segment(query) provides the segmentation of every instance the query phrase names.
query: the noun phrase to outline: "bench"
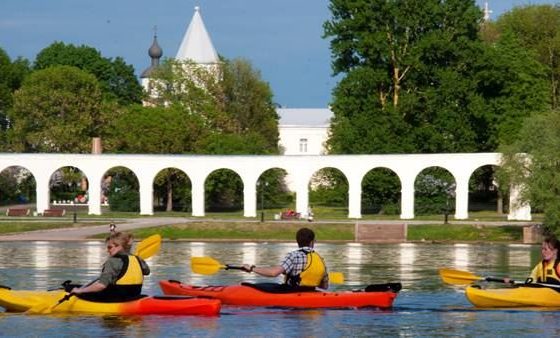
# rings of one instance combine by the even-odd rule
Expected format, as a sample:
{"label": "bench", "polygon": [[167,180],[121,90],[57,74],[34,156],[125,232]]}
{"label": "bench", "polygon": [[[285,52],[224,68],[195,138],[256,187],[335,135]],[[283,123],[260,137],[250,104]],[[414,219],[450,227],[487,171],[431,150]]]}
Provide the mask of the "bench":
{"label": "bench", "polygon": [[6,211],[6,216],[28,216],[30,213],[30,209],[26,208],[8,208]]}
{"label": "bench", "polygon": [[281,219],[283,220],[287,220],[300,219],[301,217],[301,213],[296,213],[282,212],[281,215]]}
{"label": "bench", "polygon": [[63,217],[65,214],[65,209],[45,209],[43,212],[43,216],[48,217]]}

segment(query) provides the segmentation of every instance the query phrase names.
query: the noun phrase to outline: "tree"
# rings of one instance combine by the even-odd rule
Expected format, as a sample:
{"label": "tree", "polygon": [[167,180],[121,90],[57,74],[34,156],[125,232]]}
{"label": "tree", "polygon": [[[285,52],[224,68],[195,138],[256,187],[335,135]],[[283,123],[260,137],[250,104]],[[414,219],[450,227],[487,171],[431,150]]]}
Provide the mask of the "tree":
{"label": "tree", "polygon": [[39,70],[58,65],[64,65],[77,67],[94,75],[100,83],[102,89],[107,99],[116,99],[122,105],[127,105],[133,103],[140,103],[142,96],[142,89],[134,73],[134,69],[131,65],[127,65],[121,57],[113,59],[103,57],[99,51],[94,48],[84,45],[75,47],[72,43],[67,45],[62,42],[55,42],[38,53],[34,65],[34,69]]}
{"label": "tree", "polygon": [[11,107],[13,103],[12,93],[19,88],[23,80],[29,72],[29,63],[26,59],[18,58],[12,62],[8,55],[4,50],[0,48],[0,130],[0,148],[5,148],[6,139],[5,138],[6,131],[9,127],[9,121],[7,117],[8,111]]}
{"label": "tree", "polygon": [[[196,127],[189,127],[184,137],[189,137],[180,153],[219,154],[254,154],[277,153],[277,118],[270,89],[248,62],[242,60],[226,61],[215,67],[206,67],[190,62],[181,62],[173,60],[165,60],[152,74],[146,100],[150,105],[175,110],[178,114],[177,119]],[[209,205],[219,209],[221,204],[228,204],[228,208],[239,207],[240,203],[233,195],[242,195],[242,186],[238,178],[229,173],[222,173],[209,180]],[[166,196],[171,196],[168,188]],[[169,175],[176,174],[170,170]]]}
{"label": "tree", "polygon": [[512,34],[521,44],[526,49],[533,50],[536,54],[536,59],[541,63],[546,66],[547,76],[549,83],[549,101],[553,109],[560,107],[560,5],[552,5],[544,4],[542,5],[528,5],[515,7],[510,11],[500,16],[496,22],[496,26],[500,34]]}
{"label": "tree", "polygon": [[94,76],[74,67],[64,66],[56,66],[47,69],[34,72],[25,79],[21,87],[14,95],[14,104],[8,115],[12,127],[9,131],[10,140],[15,150],[21,152],[49,152],[86,153],[90,151],[90,137],[99,136],[106,121],[107,116],[102,107],[102,95],[98,82]]}
{"label": "tree", "polygon": [[[482,14],[474,1],[446,0],[368,1],[331,0],[332,19],[324,24],[325,36],[331,38],[331,48],[333,56],[333,70],[335,74],[344,74],[344,78],[335,89],[332,106],[335,116],[333,123],[332,138],[329,142],[332,152],[343,150],[347,153],[451,152],[476,150],[476,135],[472,132],[473,118],[473,109],[478,108],[476,95],[472,92],[475,85],[472,72],[474,63],[482,48],[478,35]],[[355,145],[351,150],[345,143]]]}
{"label": "tree", "polygon": [[[260,135],[262,140],[257,142],[261,148],[270,151],[277,152],[278,138],[278,116],[272,99],[273,95],[269,85],[261,79],[260,73],[253,69],[249,61],[241,59],[236,59],[229,61],[224,61],[223,68],[223,77],[222,84],[224,89],[225,103],[225,109],[234,118],[237,123],[233,132],[237,135],[242,135],[247,136],[249,140],[255,139]],[[251,144],[252,148],[255,144],[251,141],[246,143]]]}
{"label": "tree", "polygon": [[500,149],[505,156],[499,173],[500,185],[507,186],[513,183],[520,188],[522,202],[530,203],[533,208],[544,211],[546,226],[560,236],[560,160],[560,115],[555,111],[536,113],[525,120],[517,138],[515,142]]}

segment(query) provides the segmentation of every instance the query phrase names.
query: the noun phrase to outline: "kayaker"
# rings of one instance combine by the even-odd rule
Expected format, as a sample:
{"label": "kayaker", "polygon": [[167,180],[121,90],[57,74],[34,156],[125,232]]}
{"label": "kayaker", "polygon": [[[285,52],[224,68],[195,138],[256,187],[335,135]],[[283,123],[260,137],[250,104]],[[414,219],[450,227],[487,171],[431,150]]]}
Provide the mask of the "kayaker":
{"label": "kayaker", "polygon": [[141,258],[130,253],[130,249],[132,244],[132,235],[124,232],[113,232],[106,240],[106,246],[110,256],[103,265],[100,277],[92,283],[85,286],[76,287],[71,290],[71,293],[78,295],[80,298],[99,301],[117,301],[131,299],[138,297],[141,293],[143,281],[143,276],[149,274],[150,270],[146,262]]}
{"label": "kayaker", "polygon": [[245,272],[252,272],[267,277],[276,277],[282,274],[286,275],[285,284],[295,287],[303,286],[306,287],[318,287],[324,289],[328,289],[328,272],[323,259],[318,253],[314,251],[315,235],[311,229],[307,228],[300,228],[296,234],[296,240],[300,249],[291,252],[283,259],[280,265],[267,267],[258,267],[254,265],[243,265]]}
{"label": "kayaker", "polygon": [[536,282],[552,284],[560,284],[560,270],[558,256],[558,251],[560,247],[560,243],[556,237],[550,234],[549,236],[545,237],[541,246],[541,250],[542,260],[534,268],[531,273],[530,278],[532,282]]}

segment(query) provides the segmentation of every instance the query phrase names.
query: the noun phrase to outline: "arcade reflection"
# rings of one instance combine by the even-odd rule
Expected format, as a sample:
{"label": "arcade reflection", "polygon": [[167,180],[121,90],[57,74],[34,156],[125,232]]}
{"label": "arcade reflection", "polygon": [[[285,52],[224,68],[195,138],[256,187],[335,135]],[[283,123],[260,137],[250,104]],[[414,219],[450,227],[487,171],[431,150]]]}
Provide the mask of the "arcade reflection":
{"label": "arcade reflection", "polygon": [[[402,281],[405,287],[414,288],[414,284],[428,278],[437,278],[437,269],[441,266],[482,273],[485,267],[502,267],[499,272],[506,272],[522,277],[526,276],[539,259],[539,249],[538,245],[500,244],[445,244],[403,243],[399,244],[319,243],[316,248],[325,259],[330,270],[344,272],[346,286],[361,285],[384,280]],[[97,276],[107,254],[102,241],[77,242],[4,242],[0,243],[0,272],[3,279],[11,279],[16,286],[31,289],[46,289],[63,280],[88,281]],[[236,270],[220,271],[214,276],[194,275],[190,269],[190,258],[197,256],[211,256],[223,264],[277,265],[289,251],[297,249],[296,243],[247,242],[243,243],[217,242],[208,243],[202,242],[165,241],[160,252],[148,260],[153,274],[147,278],[145,285],[154,291],[160,291],[157,282],[161,279],[175,279],[191,284],[209,285],[218,280],[223,283],[263,280],[263,277]]]}

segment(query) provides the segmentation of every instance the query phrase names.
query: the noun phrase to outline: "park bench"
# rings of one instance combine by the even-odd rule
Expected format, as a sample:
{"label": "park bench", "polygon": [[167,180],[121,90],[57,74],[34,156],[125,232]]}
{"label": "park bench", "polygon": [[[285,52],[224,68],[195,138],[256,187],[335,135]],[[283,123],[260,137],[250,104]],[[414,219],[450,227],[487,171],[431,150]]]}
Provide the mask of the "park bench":
{"label": "park bench", "polygon": [[48,217],[63,217],[65,214],[65,209],[47,209],[43,211],[43,216]]}
{"label": "park bench", "polygon": [[28,216],[30,213],[30,209],[26,208],[8,208],[6,211],[6,216]]}
{"label": "park bench", "polygon": [[287,220],[300,219],[301,217],[301,213],[293,212],[282,212],[281,215],[281,219],[283,220]]}

